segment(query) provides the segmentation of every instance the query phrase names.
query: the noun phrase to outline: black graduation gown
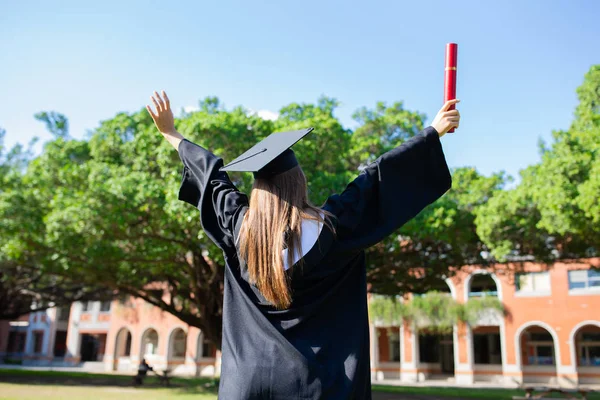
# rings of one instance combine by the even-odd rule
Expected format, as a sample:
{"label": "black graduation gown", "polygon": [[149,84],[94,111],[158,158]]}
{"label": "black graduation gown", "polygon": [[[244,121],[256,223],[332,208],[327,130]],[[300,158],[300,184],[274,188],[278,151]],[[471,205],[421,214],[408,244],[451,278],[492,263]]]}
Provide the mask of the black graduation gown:
{"label": "black graduation gown", "polygon": [[322,208],[335,215],[336,237],[324,226],[317,242],[305,256],[302,267],[297,264],[288,270],[292,277],[293,302],[290,308],[282,311],[269,306],[255,286],[249,284],[246,266],[238,257],[235,240],[248,205],[248,197],[236,189],[225,172],[219,172],[223,160],[203,148],[186,140],[179,145],[179,153],[185,168],[178,198],[197,207],[204,230],[223,252],[226,262],[223,315],[222,362],[219,398],[224,400],[245,399],[371,399],[369,335],[366,282],[365,249],[379,242],[445,193],[451,186],[451,178],[437,132],[429,127],[402,145],[384,154],[366,168],[341,194],[331,196]]}

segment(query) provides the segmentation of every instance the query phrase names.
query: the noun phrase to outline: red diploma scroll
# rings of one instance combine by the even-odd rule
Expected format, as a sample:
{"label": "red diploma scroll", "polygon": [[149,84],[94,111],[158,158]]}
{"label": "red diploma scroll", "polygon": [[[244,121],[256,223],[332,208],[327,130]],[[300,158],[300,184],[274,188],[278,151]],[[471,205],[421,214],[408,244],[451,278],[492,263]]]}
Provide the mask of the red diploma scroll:
{"label": "red diploma scroll", "polygon": [[[445,70],[444,93],[444,103],[450,100],[456,99],[456,88],[457,66],[457,49],[458,45],[455,43],[449,43],[446,45],[445,64]],[[456,109],[454,105],[450,107],[450,110]],[[453,132],[456,130],[453,128],[448,132]]]}

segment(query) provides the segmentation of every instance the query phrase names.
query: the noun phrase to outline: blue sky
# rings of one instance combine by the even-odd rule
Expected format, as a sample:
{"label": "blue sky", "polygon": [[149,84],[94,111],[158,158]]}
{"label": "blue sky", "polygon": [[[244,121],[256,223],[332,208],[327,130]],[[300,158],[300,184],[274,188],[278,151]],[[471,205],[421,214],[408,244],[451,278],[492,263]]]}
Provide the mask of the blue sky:
{"label": "blue sky", "polygon": [[37,111],[52,110],[64,113],[70,120],[71,136],[80,137],[120,111],[133,112],[144,107],[152,90],[167,89],[175,109],[195,105],[207,95],[216,95],[229,107],[240,105],[256,110],[276,110],[291,102],[314,102],[322,94],[336,98],[342,103],[337,114],[346,127],[353,127],[352,112],[361,106],[373,106],[378,101],[403,101],[406,108],[426,113],[430,122],[442,104],[444,48],[446,42],[459,43],[458,94],[462,119],[460,130],[442,140],[450,166],[474,166],[485,175],[502,169],[515,176],[521,168],[539,161],[537,138],[550,139],[552,130],[568,128],[577,102],[575,90],[592,64],[600,63],[600,2],[592,0],[570,1],[347,1],[140,1],[0,1],[0,126],[7,130],[6,146],[27,142],[34,136],[48,140],[44,126],[32,117]]}

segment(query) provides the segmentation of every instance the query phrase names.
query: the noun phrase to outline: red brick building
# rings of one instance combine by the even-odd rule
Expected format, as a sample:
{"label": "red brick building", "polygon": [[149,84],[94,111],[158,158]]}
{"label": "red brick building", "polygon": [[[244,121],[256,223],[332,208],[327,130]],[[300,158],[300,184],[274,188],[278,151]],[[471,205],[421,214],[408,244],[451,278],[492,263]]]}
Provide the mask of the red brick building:
{"label": "red brick building", "polygon": [[[408,382],[441,379],[466,384],[477,381],[488,381],[509,385],[525,382],[542,382],[567,386],[600,383],[600,273],[590,267],[600,267],[600,259],[589,259],[584,261],[557,263],[549,267],[527,262],[516,276],[512,265],[496,266],[494,274],[475,267],[465,268],[453,278],[445,280],[444,289],[459,303],[481,296],[497,296],[506,310],[506,315],[490,312],[470,327],[461,322],[455,325],[450,335],[429,335],[425,326],[418,329],[412,322],[395,326],[384,326],[376,320],[371,327],[372,376],[374,380],[390,379]],[[191,375],[213,375],[219,372],[219,354],[197,328],[188,326],[175,317],[139,299],[127,301],[73,303],[71,307],[34,313],[17,321],[0,321],[0,360],[17,361],[32,365],[77,365],[89,369],[133,372],[142,357],[158,369],[169,369],[178,374]]]}
{"label": "red brick building", "polygon": [[584,262],[556,263],[551,268],[528,262],[522,267],[523,273],[512,274],[515,269],[512,265],[496,266],[494,274],[474,267],[465,268],[453,278],[446,280],[447,291],[458,302],[466,302],[471,298],[486,295],[497,296],[508,314],[491,313],[473,326],[460,323],[455,326],[451,335],[427,335],[413,324],[390,327],[372,326],[372,355],[373,379],[399,379],[403,381],[421,381],[427,379],[449,379],[459,383],[470,383],[476,381],[490,381],[507,384],[535,382],[565,385],[600,383],[600,273],[589,266],[600,266],[600,259],[591,259]]}

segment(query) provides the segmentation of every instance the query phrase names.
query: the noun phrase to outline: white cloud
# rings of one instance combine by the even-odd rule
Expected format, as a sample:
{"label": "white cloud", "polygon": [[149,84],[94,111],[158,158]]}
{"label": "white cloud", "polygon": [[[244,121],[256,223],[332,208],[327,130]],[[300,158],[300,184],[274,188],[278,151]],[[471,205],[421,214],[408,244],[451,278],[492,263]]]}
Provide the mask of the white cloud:
{"label": "white cloud", "polygon": [[197,111],[201,110],[200,109],[198,106],[188,105],[189,106],[184,106],[183,109],[184,112],[189,113]]}
{"label": "white cloud", "polygon": [[278,113],[273,111],[267,110],[260,110],[255,113],[264,120],[269,120],[273,121],[278,119],[279,115]]}

